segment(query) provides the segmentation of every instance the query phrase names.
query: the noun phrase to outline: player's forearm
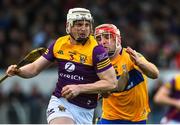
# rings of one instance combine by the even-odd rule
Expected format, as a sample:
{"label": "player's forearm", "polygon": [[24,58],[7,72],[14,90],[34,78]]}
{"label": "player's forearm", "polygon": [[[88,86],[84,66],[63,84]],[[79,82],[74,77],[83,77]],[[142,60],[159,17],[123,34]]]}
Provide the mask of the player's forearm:
{"label": "player's forearm", "polygon": [[112,93],[122,92],[125,88],[127,84],[129,79],[129,75],[128,72],[123,72],[123,73],[120,78],[117,82],[117,84],[116,88],[115,88],[111,90],[106,92],[102,92],[100,93],[102,97],[106,98]]}
{"label": "player's forearm", "polygon": [[175,106],[176,107],[178,102],[177,99],[174,99],[169,97],[163,96],[159,96],[159,98],[157,98],[156,97],[155,102],[159,104],[163,104],[171,106]]}
{"label": "player's forearm", "polygon": [[32,63],[27,65],[26,65],[20,68],[18,74],[17,75],[23,78],[31,78],[37,75],[38,73],[38,72],[34,64]]}
{"label": "player's forearm", "polygon": [[42,56],[35,61],[34,62],[24,66],[20,68],[20,72],[16,75],[20,75],[18,76],[25,78],[29,78],[33,77],[37,75],[44,69],[51,65],[51,64],[52,63],[47,60]]}
{"label": "player's forearm", "polygon": [[159,74],[159,71],[155,65],[147,61],[140,61],[140,62],[136,64],[143,72],[143,73],[149,77],[150,78],[154,79],[158,78]]}
{"label": "player's forearm", "polygon": [[117,81],[112,81],[114,82],[110,81],[112,82],[105,80],[101,80],[94,83],[86,84],[79,84],[80,90],[81,88],[81,93],[90,93],[88,94],[96,93],[107,92],[112,90],[116,88],[117,86]]}

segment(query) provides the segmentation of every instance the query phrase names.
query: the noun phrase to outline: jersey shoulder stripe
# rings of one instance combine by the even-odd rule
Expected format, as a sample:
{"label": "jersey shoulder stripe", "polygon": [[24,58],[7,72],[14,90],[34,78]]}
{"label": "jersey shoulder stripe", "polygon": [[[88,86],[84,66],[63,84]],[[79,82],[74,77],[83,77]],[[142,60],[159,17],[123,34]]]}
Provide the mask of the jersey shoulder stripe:
{"label": "jersey shoulder stripe", "polygon": [[107,59],[97,64],[97,66],[98,70],[102,69],[108,65],[110,65],[110,61],[107,57]]}

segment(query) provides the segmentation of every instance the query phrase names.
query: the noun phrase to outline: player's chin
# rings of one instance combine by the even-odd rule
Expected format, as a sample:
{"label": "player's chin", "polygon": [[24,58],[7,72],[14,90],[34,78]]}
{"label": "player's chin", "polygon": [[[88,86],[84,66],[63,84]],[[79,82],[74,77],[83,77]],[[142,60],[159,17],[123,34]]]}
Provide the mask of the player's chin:
{"label": "player's chin", "polygon": [[105,51],[108,52],[110,51],[109,48],[104,46]]}
{"label": "player's chin", "polygon": [[81,38],[87,38],[88,36],[88,35],[84,33],[80,33],[78,36]]}

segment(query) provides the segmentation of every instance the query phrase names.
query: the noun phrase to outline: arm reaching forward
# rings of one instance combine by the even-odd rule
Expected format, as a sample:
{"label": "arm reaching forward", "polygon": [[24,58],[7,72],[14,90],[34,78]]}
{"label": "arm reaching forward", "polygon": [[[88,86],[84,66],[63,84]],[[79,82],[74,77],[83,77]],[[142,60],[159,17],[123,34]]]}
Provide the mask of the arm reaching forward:
{"label": "arm reaching forward", "polygon": [[72,98],[80,94],[81,93],[85,93],[89,94],[96,93],[106,92],[111,90],[115,90],[113,89],[117,88],[117,82],[115,74],[115,71],[113,67],[112,67],[107,70],[100,73],[98,73],[98,75],[100,79],[99,81],[93,83],[85,84],[71,85],[67,85],[64,87],[63,88],[61,92],[63,97],[64,96],[66,98]]}
{"label": "arm reaching forward", "polygon": [[37,59],[37,60],[32,63],[31,63],[19,68],[17,68],[17,65],[13,65],[9,66],[6,72],[6,73],[8,76],[12,76],[17,75],[24,78],[30,78],[35,76],[39,74],[44,68],[48,67],[51,63],[42,56],[41,57]]}

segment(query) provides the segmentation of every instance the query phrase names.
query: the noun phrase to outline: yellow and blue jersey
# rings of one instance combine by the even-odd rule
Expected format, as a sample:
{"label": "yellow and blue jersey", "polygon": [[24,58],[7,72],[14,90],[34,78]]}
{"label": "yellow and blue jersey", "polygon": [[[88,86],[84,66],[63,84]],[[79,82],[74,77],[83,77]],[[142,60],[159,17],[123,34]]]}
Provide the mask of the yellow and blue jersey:
{"label": "yellow and blue jersey", "polygon": [[[48,60],[51,61],[57,61],[58,65],[58,81],[56,85],[55,91],[53,93],[57,98],[61,97],[61,92],[62,88],[66,85],[75,84],[84,84],[91,83],[95,82],[99,80],[97,73],[104,71],[112,66],[109,59],[107,54],[102,46],[98,45],[93,36],[90,36],[87,42],[83,45],[81,44],[77,45],[73,45],[70,41],[70,35],[66,35],[66,36],[61,37],[51,44],[48,49],[43,56]],[[88,108],[88,109],[95,108],[97,104],[97,94],[79,94],[78,96],[72,99],[69,99],[68,101],[81,107]]]}
{"label": "yellow and blue jersey", "polygon": [[[111,61],[114,67],[118,78],[121,76],[123,70],[121,66],[126,65],[129,75],[129,79],[124,91],[116,93],[112,93],[108,98],[103,98],[103,105],[102,109],[103,111],[102,118],[109,120],[127,120],[135,122],[139,121],[146,120],[150,110],[148,102],[148,93],[147,82],[147,78],[142,72],[134,63],[130,58],[129,54],[126,52],[125,48],[124,48],[115,59]],[[143,56],[140,58],[144,58]]]}

